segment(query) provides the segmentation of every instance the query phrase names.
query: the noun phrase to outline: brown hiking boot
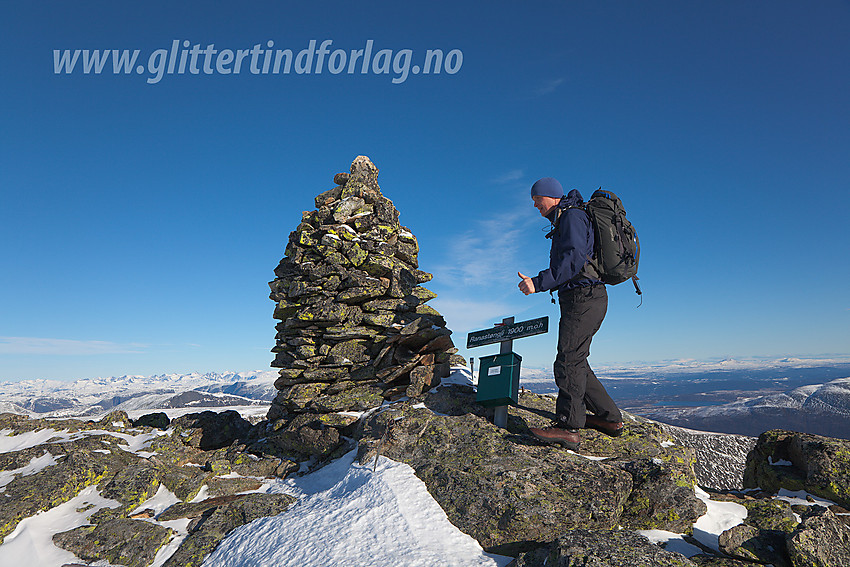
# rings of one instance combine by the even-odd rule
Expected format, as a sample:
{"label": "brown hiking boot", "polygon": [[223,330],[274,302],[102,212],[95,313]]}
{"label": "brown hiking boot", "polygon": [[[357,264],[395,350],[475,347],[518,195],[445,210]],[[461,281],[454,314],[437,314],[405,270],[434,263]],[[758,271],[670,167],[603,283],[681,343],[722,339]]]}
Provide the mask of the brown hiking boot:
{"label": "brown hiking boot", "polygon": [[614,422],[604,420],[592,414],[588,414],[586,417],[586,423],[585,428],[590,428],[595,429],[610,436],[615,437],[619,436],[623,433],[624,425],[622,421]]}
{"label": "brown hiking boot", "polygon": [[529,431],[538,439],[546,443],[552,444],[556,443],[572,450],[577,450],[580,443],[580,433],[576,430],[566,429],[554,426],[543,428],[529,428]]}

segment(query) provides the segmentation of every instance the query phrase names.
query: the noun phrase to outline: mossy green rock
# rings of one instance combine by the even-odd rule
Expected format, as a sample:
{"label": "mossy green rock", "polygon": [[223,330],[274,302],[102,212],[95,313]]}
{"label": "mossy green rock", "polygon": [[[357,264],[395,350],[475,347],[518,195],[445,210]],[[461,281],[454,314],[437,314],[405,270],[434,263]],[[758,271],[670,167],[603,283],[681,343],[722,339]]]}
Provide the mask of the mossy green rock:
{"label": "mossy green rock", "polygon": [[342,291],[336,295],[336,300],[345,303],[360,303],[381,296],[386,289],[386,284],[376,279],[363,286],[349,288]]}
{"label": "mossy green rock", "polygon": [[581,527],[610,529],[616,526],[632,486],[631,477],[624,471],[557,448],[541,445],[525,431],[524,435],[494,427],[484,416],[469,412],[459,415],[438,415],[426,407],[415,407],[408,403],[400,403],[370,419],[360,442],[359,457],[362,463],[374,459],[379,449],[381,454],[410,465],[445,512],[452,523],[478,540],[485,549],[496,553],[512,555],[553,539],[566,530]]}
{"label": "mossy green rock", "polygon": [[723,532],[719,537],[719,548],[726,554],[749,561],[772,564],[776,567],[791,567],[791,563],[785,548],[785,533],[775,530],[765,530],[746,524],[740,524]]}
{"label": "mossy green rock", "polygon": [[367,421],[360,445],[360,460],[367,461],[379,453],[410,464],[455,525],[479,540],[486,549],[510,555],[528,548],[534,542],[552,541],[564,531],[576,528],[610,529],[616,525],[687,531],[706,507],[694,494],[693,454],[682,447],[669,445],[669,437],[659,424],[629,421],[622,437],[612,438],[592,430],[582,430],[581,453],[594,459],[542,444],[529,434],[528,427],[547,427],[554,416],[555,398],[522,392],[518,406],[510,406],[506,431],[492,426],[492,411],[475,403],[475,391],[461,386],[446,386],[422,395],[423,408],[409,402],[400,403]]}
{"label": "mossy green rock", "polygon": [[301,379],[306,382],[333,382],[347,378],[350,372],[347,368],[339,367],[319,367],[304,370],[301,376]]}
{"label": "mossy green rock", "polygon": [[800,526],[791,534],[787,538],[787,547],[793,567],[844,567],[850,565],[850,528],[838,519],[829,509],[814,505],[808,513],[803,516]]}
{"label": "mossy green rock", "polygon": [[363,323],[383,328],[392,326],[396,314],[390,311],[378,311],[376,312],[363,314]]}
{"label": "mossy green rock", "polygon": [[145,567],[152,562],[157,551],[171,536],[172,530],[153,523],[124,518],[118,518],[92,526],[85,526],[54,535],[53,540],[56,545],[73,553],[80,558],[89,561],[107,561],[111,564],[124,565],[128,567]]}
{"label": "mossy green rock", "polygon": [[693,480],[678,472],[675,466],[675,458],[666,460],[658,457],[626,461],[621,467],[632,475],[634,486],[626,505],[622,518],[622,524],[632,529],[662,529],[679,533],[691,533],[695,521],[707,511],[706,504],[694,496],[694,485]]}
{"label": "mossy green rock", "polygon": [[325,340],[337,340],[342,341],[352,339],[363,338],[374,339],[378,334],[377,330],[363,326],[357,325],[345,325],[337,327],[328,327],[324,337]]}
{"label": "mossy green rock", "polygon": [[310,456],[327,457],[333,454],[341,445],[342,441],[338,430],[323,423],[317,414],[299,414],[292,419],[282,428],[268,435],[266,442],[271,444],[284,453],[296,456]]}
{"label": "mossy green rock", "polygon": [[391,273],[396,267],[397,262],[392,257],[377,254],[369,255],[360,268],[369,274],[377,277],[384,276]]}
{"label": "mossy green rock", "polygon": [[[213,429],[227,437],[240,428],[233,412],[191,414],[175,419],[173,430],[152,437],[144,457],[127,451],[124,439],[109,433],[151,436],[155,430],[145,425],[129,430],[126,413],[111,413],[96,423],[74,420],[32,420],[22,416],[0,415],[0,430],[17,433],[50,429],[64,436],[34,447],[0,454],[0,470],[8,471],[22,468],[34,459],[52,455],[55,462],[32,474],[16,474],[5,487],[0,515],[1,537],[10,533],[22,519],[67,502],[87,487],[97,486],[102,497],[116,500],[118,505],[95,512],[87,518],[91,524],[56,535],[56,544],[75,553],[81,559],[119,565],[148,565],[173,532],[160,525],[127,517],[128,513],[153,496],[162,484],[185,503],[195,497],[205,484],[209,494],[225,498],[205,507],[191,527],[188,547],[181,546],[172,565],[199,564],[210,551],[230,528],[223,529],[225,520],[233,526],[240,525],[262,515],[274,515],[285,509],[292,500],[289,496],[260,494],[236,495],[241,492],[260,489],[263,477],[288,474],[299,468],[296,463],[282,460],[273,453],[248,453],[245,444],[230,442],[223,448],[207,450],[200,448],[204,430]],[[312,417],[290,425],[304,427],[315,421],[318,429],[330,431],[330,453],[339,446],[338,430],[323,425]],[[264,425],[257,431],[241,431],[246,443],[267,434],[270,430]],[[218,512],[223,515],[220,522],[210,523],[206,531],[201,530],[203,521]],[[223,478],[216,475],[233,472],[241,476]]]}
{"label": "mossy green rock", "polygon": [[803,490],[833,501],[846,508],[850,508],[850,440],[838,439],[782,430],[772,430],[762,434],[747,459],[744,481],[745,488],[760,488],[769,492],[778,492],[782,487],[791,491]]}
{"label": "mossy green rock", "polygon": [[628,530],[614,531],[603,531],[583,529],[576,529],[564,534],[548,545],[520,555],[509,567],[695,567],[693,563],[681,554],[664,550],[660,547],[651,543],[644,537]]}
{"label": "mossy green rock", "polygon": [[358,211],[364,207],[365,202],[362,198],[354,196],[346,196],[344,194],[339,203],[335,205],[333,216],[334,220],[338,223],[343,223],[351,219]]}
{"label": "mossy green rock", "polygon": [[317,303],[300,310],[292,317],[286,320],[289,326],[295,327],[316,324],[322,326],[328,326],[341,323],[348,317],[348,309],[345,305],[329,302]]}
{"label": "mossy green rock", "polygon": [[323,391],[327,388],[327,384],[319,383],[304,383],[294,385],[279,394],[278,398],[278,403],[291,412],[301,412],[306,411],[313,401],[321,395]]}
{"label": "mossy green rock", "polygon": [[101,494],[106,498],[116,500],[122,503],[127,511],[134,508],[154,495],[157,491],[161,482],[162,473],[147,461],[127,466],[115,474],[103,489]]}
{"label": "mossy green rock", "polygon": [[765,530],[777,530],[790,533],[797,527],[798,522],[789,502],[785,500],[775,499],[746,499],[738,502],[747,509],[747,516],[745,520],[746,524]]}
{"label": "mossy green rock", "polygon": [[362,384],[334,394],[326,395],[317,398],[312,401],[311,408],[315,411],[326,413],[348,411],[363,411],[370,408],[380,406],[383,401],[383,389],[373,384]]}
{"label": "mossy green rock", "polygon": [[164,565],[168,567],[195,567],[201,565],[205,559],[232,530],[261,517],[272,516],[282,513],[296,500],[292,497],[282,494],[265,494],[253,493],[228,503],[215,507],[205,515],[193,526],[191,532],[178,549]]}
{"label": "mossy green rock", "polygon": [[[125,464],[122,458],[112,454],[105,454],[67,444],[63,444],[50,450],[51,454],[61,455],[64,448],[65,454],[58,463],[32,475],[14,478],[5,488],[3,504],[0,508],[0,539],[14,530],[19,521],[40,511],[47,510],[68,501],[77,495],[85,487],[97,484],[111,473],[113,474]],[[95,441],[101,450],[105,445]]]}
{"label": "mossy green rock", "polygon": [[352,339],[338,343],[331,348],[328,354],[328,359],[331,364],[351,364],[361,362],[365,362],[369,360],[367,349],[369,345],[366,341],[358,339]]}

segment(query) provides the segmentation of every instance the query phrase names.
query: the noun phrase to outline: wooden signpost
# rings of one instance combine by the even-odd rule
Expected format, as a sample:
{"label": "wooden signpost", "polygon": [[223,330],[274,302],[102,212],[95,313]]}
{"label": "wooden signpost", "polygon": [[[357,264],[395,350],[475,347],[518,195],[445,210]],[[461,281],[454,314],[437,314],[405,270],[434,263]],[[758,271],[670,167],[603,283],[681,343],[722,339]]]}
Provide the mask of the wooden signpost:
{"label": "wooden signpost", "polygon": [[479,372],[477,401],[483,405],[495,408],[494,424],[504,429],[507,424],[507,404],[518,404],[518,394],[521,357],[512,351],[513,340],[548,332],[548,316],[515,324],[513,316],[503,319],[501,324],[489,329],[469,333],[467,339],[467,349],[496,343],[500,343],[500,354],[479,357]]}

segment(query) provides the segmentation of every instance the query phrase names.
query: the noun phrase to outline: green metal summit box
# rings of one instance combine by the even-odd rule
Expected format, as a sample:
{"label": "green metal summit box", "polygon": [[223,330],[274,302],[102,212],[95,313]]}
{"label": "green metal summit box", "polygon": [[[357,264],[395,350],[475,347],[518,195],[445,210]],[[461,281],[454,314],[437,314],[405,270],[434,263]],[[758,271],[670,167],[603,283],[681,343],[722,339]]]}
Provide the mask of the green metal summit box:
{"label": "green metal summit box", "polygon": [[479,357],[479,375],[476,401],[482,405],[489,407],[503,406],[518,403],[521,356],[513,352],[508,353]]}

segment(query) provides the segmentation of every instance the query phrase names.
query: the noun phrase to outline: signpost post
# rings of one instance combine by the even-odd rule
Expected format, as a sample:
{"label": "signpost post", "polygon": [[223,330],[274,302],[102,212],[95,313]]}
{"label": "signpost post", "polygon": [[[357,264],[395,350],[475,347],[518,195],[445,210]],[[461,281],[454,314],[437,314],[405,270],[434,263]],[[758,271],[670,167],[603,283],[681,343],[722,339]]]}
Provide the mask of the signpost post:
{"label": "signpost post", "polygon": [[505,428],[507,424],[507,403],[517,403],[521,356],[512,352],[513,340],[548,332],[548,316],[541,318],[515,323],[513,317],[504,318],[501,324],[489,329],[468,333],[467,348],[472,348],[489,344],[500,343],[500,354],[479,358],[479,373],[477,401],[483,405],[495,406],[494,423],[497,427]]}

